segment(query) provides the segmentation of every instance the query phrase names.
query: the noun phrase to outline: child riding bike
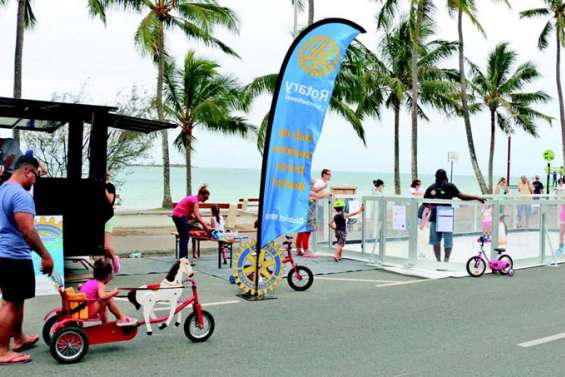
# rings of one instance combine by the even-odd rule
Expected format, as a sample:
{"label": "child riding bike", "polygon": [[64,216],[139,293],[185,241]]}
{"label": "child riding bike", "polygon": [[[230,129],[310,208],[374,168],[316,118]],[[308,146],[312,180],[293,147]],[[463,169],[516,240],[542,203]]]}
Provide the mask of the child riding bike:
{"label": "child riding bike", "polygon": [[138,324],[137,320],[124,315],[115,302],[113,298],[119,294],[118,287],[109,292],[105,291],[106,286],[112,278],[112,265],[104,259],[99,259],[94,263],[93,278],[86,281],[84,285],[80,288],[80,292],[85,294],[89,302],[88,307],[89,313],[89,317],[92,318],[98,315],[103,323],[108,322],[107,307],[117,319],[117,326],[133,326]]}

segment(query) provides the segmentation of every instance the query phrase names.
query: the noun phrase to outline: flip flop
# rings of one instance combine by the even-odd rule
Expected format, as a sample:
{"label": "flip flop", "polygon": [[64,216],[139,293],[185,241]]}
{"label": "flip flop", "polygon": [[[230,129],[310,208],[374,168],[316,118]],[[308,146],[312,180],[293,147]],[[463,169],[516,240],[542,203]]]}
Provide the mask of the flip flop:
{"label": "flip flop", "polygon": [[4,361],[0,361],[0,366],[7,365],[23,364],[31,362],[32,360],[31,356],[22,354],[16,354],[10,358],[9,359]]}
{"label": "flip flop", "polygon": [[17,347],[12,348],[13,352],[19,352],[27,350],[35,346],[39,339],[39,337],[37,336],[30,336],[30,340],[29,340],[26,342],[25,342],[20,346],[16,348]]}

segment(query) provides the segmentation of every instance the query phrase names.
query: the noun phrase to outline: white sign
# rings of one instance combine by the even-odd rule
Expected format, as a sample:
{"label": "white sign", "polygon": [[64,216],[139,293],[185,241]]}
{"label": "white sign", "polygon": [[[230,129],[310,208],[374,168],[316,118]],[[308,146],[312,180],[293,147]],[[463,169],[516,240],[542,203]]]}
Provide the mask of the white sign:
{"label": "white sign", "polygon": [[445,206],[437,206],[436,209],[436,232],[447,232],[452,233],[454,226],[454,208]]}
{"label": "white sign", "polygon": [[458,157],[458,152],[448,152],[448,162],[457,162],[459,158]]}
{"label": "white sign", "polygon": [[405,230],[406,228],[406,206],[394,205],[392,211],[393,229],[396,230]]}

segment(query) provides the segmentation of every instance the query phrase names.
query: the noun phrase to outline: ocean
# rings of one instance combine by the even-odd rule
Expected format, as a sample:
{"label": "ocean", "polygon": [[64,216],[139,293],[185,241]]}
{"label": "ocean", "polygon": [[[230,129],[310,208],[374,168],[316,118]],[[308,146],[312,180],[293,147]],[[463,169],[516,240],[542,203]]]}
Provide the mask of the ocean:
{"label": "ocean", "polygon": [[[236,202],[241,198],[257,198],[259,194],[260,170],[248,169],[201,168],[193,168],[193,193],[202,183],[207,183],[211,192],[210,202]],[[152,209],[161,207],[162,199],[162,166],[130,166],[125,169],[115,178],[123,183],[117,187],[120,200],[118,210],[124,210]],[[356,186],[360,195],[369,194],[372,186],[372,181],[379,178],[385,182],[385,194],[394,194],[394,173],[349,172],[333,171],[333,175],[330,185],[341,186]],[[185,194],[185,179],[186,169],[181,166],[171,167],[171,188],[173,201],[179,201]],[[454,175],[453,181],[463,193],[476,194],[480,192],[474,176]],[[409,195],[409,188],[411,181],[410,174],[401,174],[402,195]],[[432,175],[420,175],[424,188],[433,183],[434,179]],[[314,171],[312,175],[319,176],[320,171]]]}

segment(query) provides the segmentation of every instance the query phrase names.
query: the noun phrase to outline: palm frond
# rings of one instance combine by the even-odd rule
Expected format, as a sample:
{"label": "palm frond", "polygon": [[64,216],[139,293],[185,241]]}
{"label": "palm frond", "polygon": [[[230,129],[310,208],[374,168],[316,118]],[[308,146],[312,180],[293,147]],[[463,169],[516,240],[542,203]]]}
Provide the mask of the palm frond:
{"label": "palm frond", "polygon": [[230,31],[235,32],[239,32],[238,27],[239,21],[237,16],[231,9],[217,5],[215,2],[206,3],[202,3],[182,1],[183,2],[179,2],[178,9],[180,15],[187,21],[192,22],[198,25],[207,32],[210,32],[214,26],[219,25],[224,27]]}
{"label": "palm frond", "polygon": [[269,122],[270,114],[270,110],[263,118],[263,119],[258,130],[257,137],[257,147],[260,153],[262,154],[264,153],[264,149],[267,130]]}
{"label": "palm frond", "polygon": [[185,19],[177,17],[173,17],[171,20],[171,27],[173,25],[179,28],[187,37],[192,38],[200,42],[201,42],[207,46],[216,47],[225,53],[232,56],[240,58],[239,56],[234,50],[224,43],[218,39],[214,37],[211,33],[195,24]]}
{"label": "palm frond", "polygon": [[337,113],[341,116],[346,119],[362,142],[366,146],[365,132],[361,121],[354,110],[352,109],[346,104],[342,102],[336,97],[332,97],[331,101],[330,110]]}

